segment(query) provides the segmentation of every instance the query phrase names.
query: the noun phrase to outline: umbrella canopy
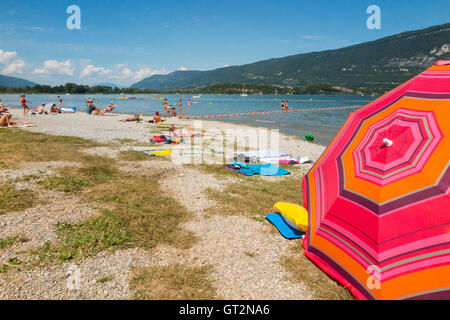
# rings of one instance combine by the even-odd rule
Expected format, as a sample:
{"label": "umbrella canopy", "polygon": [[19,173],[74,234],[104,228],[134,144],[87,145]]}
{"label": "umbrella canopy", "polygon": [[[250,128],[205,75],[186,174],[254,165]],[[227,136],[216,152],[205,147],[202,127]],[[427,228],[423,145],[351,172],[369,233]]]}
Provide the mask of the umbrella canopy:
{"label": "umbrella canopy", "polygon": [[411,80],[350,115],[342,128],[303,181],[303,199],[309,213],[309,229],[303,245],[306,255],[322,269],[350,289],[357,299],[450,299],[450,76],[450,61],[441,61]]}

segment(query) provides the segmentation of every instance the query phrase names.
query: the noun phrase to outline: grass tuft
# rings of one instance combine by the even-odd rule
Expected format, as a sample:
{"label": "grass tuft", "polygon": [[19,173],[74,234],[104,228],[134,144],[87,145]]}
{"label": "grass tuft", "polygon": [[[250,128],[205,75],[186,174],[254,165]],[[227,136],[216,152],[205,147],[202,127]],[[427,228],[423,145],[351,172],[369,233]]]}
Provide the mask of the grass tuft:
{"label": "grass tuft", "polygon": [[15,212],[19,211],[24,210],[33,206],[34,204],[35,198],[31,190],[28,189],[18,190],[13,187],[9,185],[4,184],[0,184],[0,215],[10,212]]}
{"label": "grass tuft", "polygon": [[160,266],[135,268],[133,277],[130,286],[134,293],[132,298],[140,300],[207,300],[214,299],[216,295],[216,291],[208,277],[212,268],[211,266],[199,267],[185,267],[178,264],[174,264],[167,266]]}

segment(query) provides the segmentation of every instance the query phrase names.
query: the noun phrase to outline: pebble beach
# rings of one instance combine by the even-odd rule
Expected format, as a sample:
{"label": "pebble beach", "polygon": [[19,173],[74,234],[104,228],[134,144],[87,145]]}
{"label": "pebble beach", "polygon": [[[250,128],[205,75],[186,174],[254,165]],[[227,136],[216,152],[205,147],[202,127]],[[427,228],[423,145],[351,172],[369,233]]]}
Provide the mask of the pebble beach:
{"label": "pebble beach", "polygon": [[[131,295],[129,283],[132,268],[144,266],[164,266],[174,262],[191,266],[213,265],[211,277],[219,299],[315,299],[314,294],[305,284],[289,281],[289,273],[279,264],[280,257],[291,254],[292,243],[280,236],[271,225],[246,216],[220,216],[208,214],[208,209],[217,205],[204,194],[207,189],[222,190],[228,185],[238,182],[232,178],[221,179],[214,175],[170,161],[152,160],[136,162],[120,161],[120,170],[128,175],[150,176],[156,171],[160,172],[160,185],[181,203],[193,216],[183,226],[194,234],[198,240],[193,247],[183,250],[164,245],[148,250],[137,248],[100,253],[74,262],[81,273],[81,287],[77,290],[67,289],[68,265],[46,266],[0,274],[0,299],[129,299]],[[133,145],[147,143],[152,135],[167,134],[167,126],[174,124],[178,129],[188,125],[205,132],[220,132],[231,131],[241,133],[246,130],[259,130],[257,128],[213,121],[194,123],[190,120],[168,119],[159,127],[147,122],[151,117],[145,117],[141,123],[118,121],[132,116],[123,114],[103,117],[89,115],[85,113],[46,115],[30,115],[24,118],[19,110],[12,110],[13,121],[31,122],[36,126],[20,129],[10,129],[57,135],[79,137],[105,143],[102,147],[87,149],[85,153],[117,158],[119,151],[130,150]],[[18,234],[30,240],[0,250],[0,266],[13,256],[20,256],[23,251],[39,247],[50,241],[58,241],[53,226],[59,223],[73,223],[98,214],[95,208],[73,195],[69,196],[54,191],[50,197],[53,201],[42,201],[42,204],[13,214],[0,215],[0,240]],[[324,150],[323,146],[304,141],[296,137],[279,134],[279,150],[295,155],[309,158],[311,162],[300,165],[293,175],[301,186],[301,177],[312,167]],[[50,174],[60,166],[68,166],[77,164],[53,162],[53,163],[24,165],[19,168],[0,170],[0,180],[5,181],[34,173],[35,168],[44,168],[44,174]],[[35,190],[45,199],[49,199],[49,194],[42,195],[33,182],[22,181],[15,186]],[[207,136],[198,147],[209,152],[213,144]],[[103,275],[108,275],[110,280],[104,283],[97,281]],[[283,177],[260,177],[269,181],[274,181]],[[247,149],[253,149],[247,141]],[[225,139],[234,139],[228,135]]]}

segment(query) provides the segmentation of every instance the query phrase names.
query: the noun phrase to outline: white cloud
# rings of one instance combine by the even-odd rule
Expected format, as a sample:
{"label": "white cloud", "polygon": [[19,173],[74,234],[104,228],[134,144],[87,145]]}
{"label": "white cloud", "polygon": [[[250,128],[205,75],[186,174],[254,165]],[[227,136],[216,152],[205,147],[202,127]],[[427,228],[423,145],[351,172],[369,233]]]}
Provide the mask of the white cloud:
{"label": "white cloud", "polygon": [[129,68],[127,64],[117,64],[116,67],[113,78],[120,81],[127,82],[131,81],[136,82],[156,74],[164,74],[168,72],[164,68],[160,70],[154,70],[148,67],[143,67],[137,70],[138,71],[133,71]]}
{"label": "white cloud", "polygon": [[7,64],[16,57],[17,53],[15,51],[13,52],[6,51],[0,50],[0,64]]}
{"label": "white cloud", "polygon": [[100,75],[106,75],[110,73],[111,71],[111,70],[103,68],[104,67],[98,67],[89,64],[83,69],[80,75],[82,77],[84,77],[89,76],[93,74]]}
{"label": "white cloud", "polygon": [[47,74],[45,75],[56,74],[68,75],[72,76],[74,72],[74,68],[73,66],[74,62],[71,60],[62,61],[60,62],[56,60],[46,60],[43,67],[34,69],[33,73],[36,74]]}
{"label": "white cloud", "polygon": [[22,73],[22,70],[21,70],[25,65],[25,61],[20,59],[15,59],[17,60],[14,60],[8,64],[6,66],[2,71],[2,73],[6,74],[17,73]]}
{"label": "white cloud", "polygon": [[186,71],[187,69],[187,68],[183,66],[178,69],[181,71]]}

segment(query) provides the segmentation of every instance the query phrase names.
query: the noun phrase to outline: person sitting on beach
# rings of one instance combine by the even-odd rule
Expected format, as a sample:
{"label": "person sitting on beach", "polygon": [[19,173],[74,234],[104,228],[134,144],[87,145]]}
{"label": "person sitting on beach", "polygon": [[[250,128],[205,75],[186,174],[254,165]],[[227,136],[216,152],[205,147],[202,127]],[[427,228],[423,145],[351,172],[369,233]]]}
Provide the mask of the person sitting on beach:
{"label": "person sitting on beach", "polygon": [[[89,108],[89,109],[88,113],[91,114],[96,115],[100,114],[100,110],[93,104],[94,99],[92,99],[88,98],[87,101]],[[95,110],[95,114],[94,112]]]}
{"label": "person sitting on beach", "polygon": [[36,112],[39,114],[41,114],[45,113],[45,106],[46,105],[42,104],[36,108]]}
{"label": "person sitting on beach", "polygon": [[163,121],[162,119],[159,111],[156,111],[154,117],[153,115],[153,119],[148,122],[154,123],[158,123]]}
{"label": "person sitting on beach", "polygon": [[24,126],[31,125],[31,123],[22,123],[12,122],[10,121],[12,116],[11,114],[7,113],[6,114],[0,115],[0,127],[11,127]]}
{"label": "person sitting on beach", "polygon": [[111,112],[115,107],[115,105],[112,101],[108,106],[103,109],[103,110],[99,113],[103,115],[104,114],[107,112]]}
{"label": "person sitting on beach", "polygon": [[170,106],[171,110],[171,113],[172,117],[176,117],[177,116],[176,111],[174,107]]}
{"label": "person sitting on beach", "polygon": [[11,116],[11,114],[2,114],[4,115],[0,115],[0,127],[8,127],[12,124],[10,122]]}
{"label": "person sitting on beach", "polygon": [[2,102],[1,104],[1,98],[0,101],[0,114],[9,113],[10,109],[6,107],[5,106]]}
{"label": "person sitting on beach", "polygon": [[140,116],[136,114],[136,115],[133,116],[133,117],[125,119],[119,120],[121,122],[127,122],[138,121],[142,121],[143,119],[139,117]]}
{"label": "person sitting on beach", "polygon": [[56,104],[52,104],[52,106],[50,108],[50,112],[53,113],[61,113],[61,108],[56,107]]}
{"label": "person sitting on beach", "polygon": [[22,107],[23,107],[23,116],[26,116],[30,110],[30,109],[27,104],[27,101],[25,97],[25,94],[22,94],[20,98],[20,102]]}

